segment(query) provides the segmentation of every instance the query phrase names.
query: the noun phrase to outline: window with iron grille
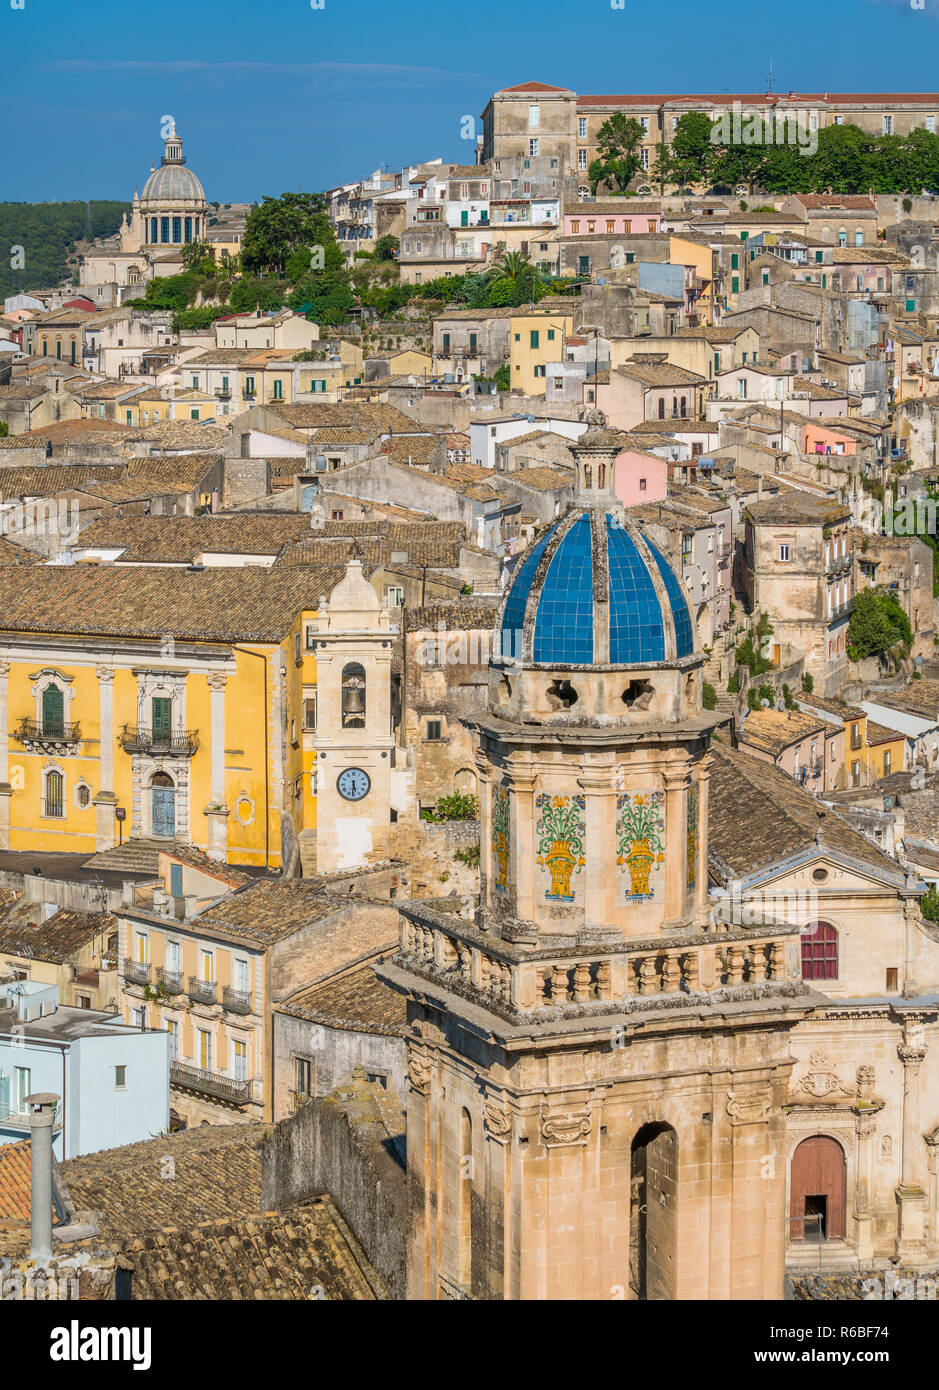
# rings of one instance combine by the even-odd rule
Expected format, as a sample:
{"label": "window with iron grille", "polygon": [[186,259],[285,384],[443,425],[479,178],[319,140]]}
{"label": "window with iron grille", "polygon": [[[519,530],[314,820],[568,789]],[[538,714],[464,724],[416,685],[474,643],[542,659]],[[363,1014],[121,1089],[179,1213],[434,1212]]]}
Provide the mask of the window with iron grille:
{"label": "window with iron grille", "polygon": [[64,778],[62,773],[56,770],[51,770],[46,774],[45,781],[44,814],[50,817],[64,817]]}

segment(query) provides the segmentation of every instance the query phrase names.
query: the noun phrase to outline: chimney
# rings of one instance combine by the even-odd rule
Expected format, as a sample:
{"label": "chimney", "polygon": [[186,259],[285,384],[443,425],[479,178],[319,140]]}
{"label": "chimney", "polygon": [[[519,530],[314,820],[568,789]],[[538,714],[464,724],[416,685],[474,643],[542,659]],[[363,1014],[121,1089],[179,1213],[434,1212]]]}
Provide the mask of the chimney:
{"label": "chimney", "polygon": [[44,1261],[50,1258],[52,1250],[52,1143],[54,1118],[59,1096],[55,1094],[35,1092],[24,1098],[30,1109],[31,1151],[31,1224],[30,1257]]}
{"label": "chimney", "polygon": [[132,880],[122,880],[122,906],[132,906],[134,902],[134,884]]}
{"label": "chimney", "polygon": [[155,912],[159,913],[163,910],[164,894],[162,887],[153,887],[153,908]]}
{"label": "chimney", "polygon": [[184,907],[184,917],[187,921],[196,915],[197,902],[197,896],[194,894],[186,894],[183,899]]}

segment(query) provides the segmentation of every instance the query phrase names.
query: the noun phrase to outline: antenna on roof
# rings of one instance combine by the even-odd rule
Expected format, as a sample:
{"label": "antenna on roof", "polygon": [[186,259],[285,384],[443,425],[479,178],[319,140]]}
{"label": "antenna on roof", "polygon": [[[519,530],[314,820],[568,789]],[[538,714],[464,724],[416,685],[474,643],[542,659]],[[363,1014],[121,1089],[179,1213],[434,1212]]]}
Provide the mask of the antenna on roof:
{"label": "antenna on roof", "polygon": [[770,60],[769,71],[767,79],[768,84],[767,91],[770,92],[774,92],[774,82],[773,63],[771,58]]}

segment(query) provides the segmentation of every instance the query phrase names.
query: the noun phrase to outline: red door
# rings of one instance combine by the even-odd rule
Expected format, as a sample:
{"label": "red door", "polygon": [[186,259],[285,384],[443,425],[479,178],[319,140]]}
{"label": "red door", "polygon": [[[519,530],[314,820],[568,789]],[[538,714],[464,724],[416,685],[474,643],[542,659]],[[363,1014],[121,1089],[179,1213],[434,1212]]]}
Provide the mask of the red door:
{"label": "red door", "polygon": [[843,1239],[845,1234],[846,1168],[844,1152],[835,1140],[826,1136],[814,1136],[801,1142],[796,1149],[792,1159],[790,1182],[790,1240],[814,1238],[818,1223],[814,1218],[820,1216],[824,1239]]}

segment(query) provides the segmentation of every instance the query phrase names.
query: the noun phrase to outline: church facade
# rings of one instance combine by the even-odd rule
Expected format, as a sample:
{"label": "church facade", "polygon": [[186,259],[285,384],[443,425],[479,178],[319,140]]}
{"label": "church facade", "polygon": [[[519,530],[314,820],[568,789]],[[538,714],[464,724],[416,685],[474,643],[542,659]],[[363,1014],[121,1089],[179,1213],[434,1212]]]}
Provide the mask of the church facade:
{"label": "church facade", "polygon": [[402,908],[400,950],[380,973],[409,1000],[407,1139],[409,1194],[408,1290],[411,1298],[774,1299],[783,1297],[785,1276],[811,1264],[842,1272],[894,1259],[921,1267],[937,1255],[935,1160],[939,1114],[929,1111],[928,1067],[939,1002],[939,941],[916,907],[923,887],[833,815],[820,822],[815,801],[782,775],[712,739],[714,720],[701,706],[701,664],[686,596],[664,557],[630,521],[612,492],[612,463],[621,441],[598,417],[572,450],[579,478],[574,501],[519,560],[501,608],[502,652],[491,661],[488,714],[475,725],[480,793],[481,900],[472,924],[413,902]]}

